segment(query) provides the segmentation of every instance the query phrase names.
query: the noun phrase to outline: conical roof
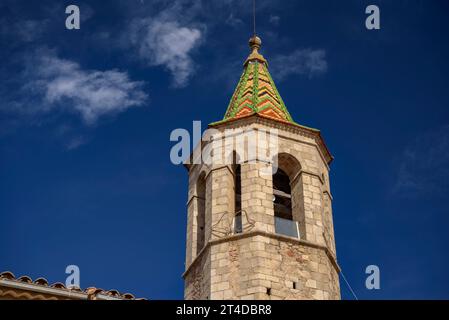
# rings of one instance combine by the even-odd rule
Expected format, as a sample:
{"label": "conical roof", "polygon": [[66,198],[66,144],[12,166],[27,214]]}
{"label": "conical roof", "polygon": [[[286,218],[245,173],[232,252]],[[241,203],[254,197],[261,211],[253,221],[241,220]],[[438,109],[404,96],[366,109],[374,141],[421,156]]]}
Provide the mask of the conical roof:
{"label": "conical roof", "polygon": [[268,64],[266,60],[258,51],[261,45],[261,41],[259,37],[253,36],[249,41],[251,52],[244,65],[244,69],[240,79],[229,104],[223,120],[218,123],[220,123],[245,117],[255,114],[275,120],[283,122],[294,123],[276,87],[268,69]]}

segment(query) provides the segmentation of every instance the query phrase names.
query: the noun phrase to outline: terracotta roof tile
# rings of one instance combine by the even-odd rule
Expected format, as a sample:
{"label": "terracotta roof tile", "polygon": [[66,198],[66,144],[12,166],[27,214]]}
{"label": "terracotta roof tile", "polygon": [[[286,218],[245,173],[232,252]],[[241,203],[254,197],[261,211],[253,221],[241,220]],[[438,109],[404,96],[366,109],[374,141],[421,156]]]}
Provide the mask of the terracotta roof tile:
{"label": "terracotta roof tile", "polygon": [[134,295],[133,295],[129,293],[126,293],[121,296],[124,297],[126,299],[134,300],[135,299]]}
{"label": "terracotta roof tile", "polygon": [[22,276],[16,280],[18,280],[18,281],[26,283],[33,283],[32,279],[30,277],[26,276]]}
{"label": "terracotta roof tile", "polygon": [[0,279],[8,279],[13,280],[15,279],[15,275],[11,272],[8,271],[0,273]]}
{"label": "terracotta roof tile", "polygon": [[44,277],[43,279],[42,277],[37,279],[33,282],[36,284],[44,286],[48,286],[48,282]]}
{"label": "terracotta roof tile", "polygon": [[109,296],[116,298],[128,300],[147,300],[143,298],[136,299],[134,295],[127,293],[122,294],[117,290],[109,290],[107,291],[99,288],[91,287],[84,290],[76,287],[67,288],[63,283],[59,282],[50,285],[46,279],[41,277],[36,279],[34,282],[30,277],[25,275],[18,278],[10,271],[7,271],[0,273],[0,280],[6,280],[13,281],[41,286],[51,288],[68,291],[73,291],[87,294],[89,300],[95,300],[97,295],[101,294]]}
{"label": "terracotta roof tile", "polygon": [[66,289],[65,285],[62,283],[58,282],[51,285],[52,288],[62,289]]}

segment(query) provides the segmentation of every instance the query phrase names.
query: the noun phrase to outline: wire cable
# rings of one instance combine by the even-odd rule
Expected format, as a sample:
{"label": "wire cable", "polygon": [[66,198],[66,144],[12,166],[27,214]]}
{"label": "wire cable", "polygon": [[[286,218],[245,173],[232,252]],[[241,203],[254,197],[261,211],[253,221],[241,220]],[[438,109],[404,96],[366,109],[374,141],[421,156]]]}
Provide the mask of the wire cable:
{"label": "wire cable", "polygon": [[341,274],[344,281],[350,290],[352,294],[357,301],[359,300],[357,296],[349,283],[344,275],[343,271],[341,270],[340,269],[340,274]]}

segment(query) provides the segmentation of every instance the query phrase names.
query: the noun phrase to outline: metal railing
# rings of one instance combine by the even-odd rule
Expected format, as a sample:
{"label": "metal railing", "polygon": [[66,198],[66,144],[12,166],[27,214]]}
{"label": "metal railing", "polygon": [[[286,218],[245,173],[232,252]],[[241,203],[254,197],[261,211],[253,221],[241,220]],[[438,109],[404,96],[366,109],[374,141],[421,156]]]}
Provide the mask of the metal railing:
{"label": "metal railing", "polygon": [[298,238],[299,240],[300,236],[299,229],[299,225],[297,221],[290,220],[278,217],[275,216],[275,233],[291,237]]}
{"label": "metal railing", "polygon": [[[274,219],[275,229],[275,233],[283,235],[300,239],[299,224],[297,221],[295,221],[275,216]],[[233,234],[238,234],[243,233],[246,229],[244,230],[242,218],[242,214],[239,214],[233,217],[232,226]],[[252,220],[251,227],[254,223]]]}

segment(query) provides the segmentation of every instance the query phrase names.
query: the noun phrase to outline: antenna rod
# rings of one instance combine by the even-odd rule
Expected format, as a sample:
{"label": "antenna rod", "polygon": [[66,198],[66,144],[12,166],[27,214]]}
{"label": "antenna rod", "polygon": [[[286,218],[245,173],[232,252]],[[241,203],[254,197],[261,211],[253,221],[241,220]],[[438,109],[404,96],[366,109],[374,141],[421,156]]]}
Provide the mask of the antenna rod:
{"label": "antenna rod", "polygon": [[256,34],[256,0],[253,0],[253,31],[255,37]]}

